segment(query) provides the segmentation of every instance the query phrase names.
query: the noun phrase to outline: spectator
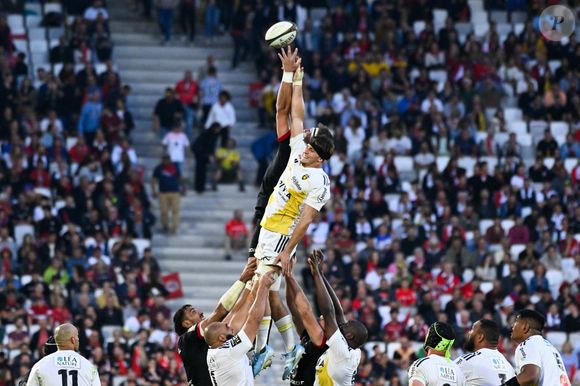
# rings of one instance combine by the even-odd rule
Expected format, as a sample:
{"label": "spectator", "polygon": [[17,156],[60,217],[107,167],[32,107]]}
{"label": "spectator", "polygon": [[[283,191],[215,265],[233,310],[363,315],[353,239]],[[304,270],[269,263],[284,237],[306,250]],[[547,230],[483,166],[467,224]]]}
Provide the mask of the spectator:
{"label": "spectator", "polygon": [[[184,78],[175,84],[175,91],[182,106],[184,111],[186,126],[186,133],[188,137],[192,137],[193,133],[193,126],[196,125],[197,117],[199,87],[197,82],[193,77],[191,69],[184,72]],[[187,4],[189,0],[183,0],[181,5]]]}
{"label": "spectator", "polygon": [[105,21],[109,19],[109,15],[107,9],[103,6],[102,1],[98,0],[93,1],[93,5],[87,8],[84,13],[84,19],[90,22],[95,22],[98,17],[102,17]]}
{"label": "spectator", "polygon": [[176,167],[180,175],[182,172],[182,165],[185,160],[185,151],[190,147],[190,143],[186,135],[183,133],[181,125],[177,123],[173,125],[172,131],[166,134],[163,139],[162,143],[166,148],[165,150]]}
{"label": "spectator", "polygon": [[79,119],[78,130],[80,135],[84,135],[87,144],[91,145],[95,137],[95,134],[100,125],[100,119],[103,106],[100,100],[100,93],[96,91],[89,95],[89,100],[83,105],[81,115]]}
{"label": "spectator", "polygon": [[179,14],[180,12],[180,21],[181,27],[183,32],[189,40],[190,44],[194,42],[196,33],[196,25],[197,21],[196,16],[196,4],[195,0],[181,0]]}
{"label": "spectator", "polygon": [[[179,224],[180,190],[180,183],[181,175],[178,169],[171,161],[169,155],[164,155],[160,164],[156,166],[153,174],[152,183],[152,191],[154,197],[159,197],[161,217],[162,229],[164,232],[168,232],[172,234],[176,234]],[[171,210],[171,224],[169,224],[169,213]]]}
{"label": "spectator", "polygon": [[230,128],[236,123],[236,115],[234,107],[230,101],[231,99],[230,94],[226,91],[221,91],[219,94],[219,100],[212,105],[205,123],[205,128],[208,129],[215,123],[219,124],[221,128],[221,140],[222,148],[226,146],[228,141]]}
{"label": "spectator", "polygon": [[217,122],[209,128],[203,131],[192,144],[191,147],[196,159],[195,180],[195,191],[202,194],[205,190],[207,171],[207,167],[209,163],[214,161],[214,155],[217,139],[220,134],[221,127]]}
{"label": "spectator", "polygon": [[554,157],[555,153],[558,149],[558,145],[551,133],[550,129],[546,129],[544,132],[544,136],[542,140],[539,141],[536,150],[540,156],[547,157]]}
{"label": "spectator", "polygon": [[205,35],[209,42],[213,44],[214,38],[218,31],[218,22],[219,24],[221,10],[217,5],[215,0],[209,0],[205,9],[204,22],[204,29]]}
{"label": "spectator", "polygon": [[221,90],[222,92],[222,85],[220,80],[218,79],[216,67],[209,67],[207,71],[207,75],[202,78],[200,85],[200,97],[202,106],[203,116],[201,122],[206,123],[211,109],[215,103],[219,101]]}
{"label": "spectator", "polygon": [[174,89],[170,88],[166,88],[164,97],[158,101],[155,107],[152,118],[153,130],[160,133],[162,140],[168,132],[173,128],[176,123],[179,123],[178,114],[183,113],[183,107],[179,100],[175,99]]}
{"label": "spectator", "polygon": [[157,10],[158,22],[161,32],[163,36],[162,44],[167,45],[171,40],[173,27],[174,15],[175,10],[179,4],[179,0],[154,0],[154,4]]}
{"label": "spectator", "polygon": [[230,182],[234,181],[238,183],[239,189],[241,192],[245,191],[244,178],[240,163],[240,155],[236,148],[236,141],[228,138],[227,147],[220,147],[215,154],[215,158],[217,165],[216,171],[213,177],[213,189],[217,191],[217,182]]}
{"label": "spectator", "polygon": [[225,246],[225,260],[232,260],[232,250],[237,252],[246,250],[248,245],[248,231],[243,220],[243,210],[235,210],[233,218],[228,221],[225,226],[226,235]]}

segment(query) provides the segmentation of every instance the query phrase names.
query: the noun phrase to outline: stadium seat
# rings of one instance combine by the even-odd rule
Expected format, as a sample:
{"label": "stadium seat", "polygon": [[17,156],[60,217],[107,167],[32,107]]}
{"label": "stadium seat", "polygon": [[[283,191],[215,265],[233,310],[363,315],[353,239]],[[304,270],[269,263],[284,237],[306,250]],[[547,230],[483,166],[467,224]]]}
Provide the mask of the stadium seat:
{"label": "stadium seat", "polygon": [[27,1],[25,5],[25,12],[27,16],[27,17],[34,16],[42,16],[42,4],[40,3],[33,3],[29,1]]}
{"label": "stadium seat", "polygon": [[121,326],[113,325],[104,325],[101,327],[101,331],[103,338],[103,340],[106,341],[110,339],[115,331],[123,328]]}
{"label": "stadium seat", "polygon": [[[66,141],[66,146],[67,150],[69,150],[77,143],[78,139],[77,137],[68,137]],[[54,74],[57,75],[58,75],[58,72]]]}
{"label": "stadium seat", "polygon": [[426,23],[426,22],[422,20],[418,20],[413,23],[413,30],[416,36],[419,36],[421,32],[425,29]]}
{"label": "stadium seat", "polygon": [[382,321],[381,328],[385,328],[384,327],[390,320],[390,311],[391,307],[384,305],[386,306],[380,306],[378,307],[378,311]]}
{"label": "stadium seat", "polygon": [[394,162],[398,172],[401,173],[405,173],[412,172],[414,169],[414,165],[413,158],[409,156],[397,156],[394,158]]}
{"label": "stadium seat", "polygon": [[145,249],[151,247],[151,241],[148,239],[143,239],[135,238],[137,239],[133,239],[133,243],[135,246],[137,250],[140,259],[142,257]]}
{"label": "stadium seat", "polygon": [[24,238],[28,233],[34,237],[35,233],[34,227],[32,225],[26,224],[19,224],[14,227],[14,238],[17,244],[21,245]]}
{"label": "stadium seat", "polygon": [[515,244],[510,246],[510,254],[511,256],[514,261],[518,260],[519,254],[526,249],[526,246],[523,244]]}
{"label": "stadium seat", "polygon": [[373,356],[374,348],[376,345],[382,353],[386,352],[387,343],[380,341],[372,341],[364,344],[364,350],[366,351],[370,358],[374,357]]}
{"label": "stadium seat", "polygon": [[439,83],[445,83],[447,80],[447,71],[443,70],[432,70],[430,71],[429,72],[429,78],[433,81]]}
{"label": "stadium seat", "polygon": [[[496,10],[492,10],[490,13],[490,21],[494,22],[498,24],[499,27],[500,23],[504,25],[509,25],[508,22],[508,15],[507,11]],[[511,29],[511,24],[510,27]],[[499,33],[499,28],[498,31]]]}
{"label": "stadium seat", "polygon": [[499,146],[502,146],[508,141],[509,137],[509,133],[501,132],[499,133],[495,133],[494,138],[496,142],[497,142]]}
{"label": "stadium seat", "polygon": [[475,36],[479,38],[483,38],[489,31],[490,27],[490,25],[486,23],[478,23],[474,25],[474,30]]}
{"label": "stadium seat", "polygon": [[51,3],[46,3],[44,6],[44,14],[47,14],[51,12],[61,13],[62,14],[63,13],[62,6],[60,3],[54,2],[49,2]]}
{"label": "stadium seat", "polygon": [[562,146],[565,142],[566,140],[566,136],[564,135],[555,135],[554,138],[558,145],[558,146]]}
{"label": "stadium seat", "polygon": [[465,240],[468,241],[474,240],[474,232],[472,231],[466,231],[465,234]]}
{"label": "stadium seat", "polygon": [[515,223],[513,220],[509,219],[505,219],[501,221],[501,225],[506,235],[509,231],[515,224]]}
{"label": "stadium seat", "polygon": [[522,277],[528,286],[529,287],[532,277],[533,279],[534,274],[533,270],[522,270],[521,273]]}
{"label": "stadium seat", "polygon": [[550,60],[549,62],[548,60],[548,65],[552,74],[553,75],[554,75],[556,71],[561,65],[561,61],[559,60]]}
{"label": "stadium seat", "polygon": [[485,294],[489,293],[493,288],[493,282],[481,282],[479,286],[479,289]]}
{"label": "stadium seat", "polygon": [[577,347],[577,346],[580,342],[580,332],[574,332],[569,334],[569,340],[573,347]]}
{"label": "stadium seat", "polygon": [[24,20],[23,16],[18,14],[11,14],[6,17],[7,22],[11,29],[12,30],[21,30],[25,28]]}
{"label": "stadium seat", "polygon": [[392,360],[394,356],[395,351],[401,346],[401,343],[399,342],[392,342],[387,344],[387,354],[388,358]]}
{"label": "stadium seat", "polygon": [[567,335],[565,332],[557,331],[548,331],[546,335],[546,339],[560,351],[563,345],[567,340]]}
{"label": "stadium seat", "polygon": [[571,158],[569,158],[564,160],[564,165],[566,170],[569,175],[577,164],[578,166],[579,159]]}
{"label": "stadium seat", "polygon": [[523,31],[525,27],[525,24],[522,22],[518,22],[513,24],[513,30],[516,35],[520,35]]}
{"label": "stadium seat", "polygon": [[481,219],[479,223],[479,227],[480,231],[481,234],[485,234],[488,228],[492,226],[494,222],[493,220],[489,219]]}
{"label": "stadium seat", "polygon": [[473,31],[473,25],[470,23],[461,22],[463,23],[455,23],[454,27],[457,31],[459,36],[466,36],[471,32]]}
{"label": "stadium seat", "polygon": [[498,161],[497,157],[483,157],[479,160],[481,161],[485,161],[486,162],[488,166],[488,170],[490,174],[493,174],[493,170],[494,170],[498,163]]}
{"label": "stadium seat", "polygon": [[38,15],[40,16],[28,15],[25,20],[26,26],[30,31],[30,28],[37,28],[41,26],[42,18],[42,16]]}
{"label": "stadium seat", "polygon": [[559,121],[554,121],[550,123],[550,130],[553,136],[565,136],[568,134],[569,130],[569,126],[567,122]]}
{"label": "stadium seat", "polygon": [[35,334],[38,330],[39,332],[40,326],[37,324],[31,324],[29,327],[29,335],[33,336],[31,335]]}
{"label": "stadium seat", "polygon": [[443,172],[444,170],[447,166],[449,162],[450,158],[449,156],[438,156],[436,160],[437,166],[437,168],[439,172]]}
{"label": "stadium seat", "polygon": [[445,309],[447,303],[453,299],[453,296],[450,294],[442,294],[439,298],[441,309]]}
{"label": "stadium seat", "polygon": [[574,282],[576,279],[578,275],[578,269],[575,265],[575,261],[573,257],[564,257],[561,261],[562,267],[562,271],[564,274],[564,279],[569,282]]}
{"label": "stadium seat", "polygon": [[522,11],[518,11],[520,12],[512,12],[510,16],[510,21],[513,23],[525,23],[527,20],[527,13]]}
{"label": "stadium seat", "polygon": [[552,169],[553,166],[555,162],[555,159],[551,157],[547,157],[543,159],[543,163],[548,169]]}
{"label": "stadium seat", "polygon": [[461,167],[465,168],[467,176],[469,177],[473,175],[474,168],[477,162],[477,160],[473,157],[460,157],[458,160],[458,165]]}
{"label": "stadium seat", "polygon": [[504,107],[504,117],[506,122],[519,121],[521,121],[523,117],[523,114],[520,108],[506,107],[505,109]]}
{"label": "stadium seat", "polygon": [[530,130],[530,134],[534,137],[542,137],[545,129],[548,128],[548,123],[545,121],[539,121],[535,120],[530,122],[529,126]]}
{"label": "stadium seat", "polygon": [[521,216],[522,218],[526,218],[528,216],[532,213],[532,208],[528,206],[524,207],[522,207],[521,212]]}
{"label": "stadium seat", "polygon": [[30,43],[30,51],[33,53],[48,53],[48,46],[46,40],[42,39],[38,40],[32,40],[28,43]]}
{"label": "stadium seat", "polygon": [[564,280],[563,274],[561,271],[555,270],[548,270],[546,273],[546,278],[548,281],[552,294],[555,298],[557,297],[559,292],[560,286]]}
{"label": "stadium seat", "polygon": [[15,49],[17,52],[21,52],[27,54],[28,52],[28,44],[26,40],[16,39],[18,40],[13,40],[13,44],[15,47]]}
{"label": "stadium seat", "polygon": [[580,233],[576,233],[574,236],[575,240],[579,242],[580,244]]}
{"label": "stadium seat", "polygon": [[517,139],[518,144],[519,144],[523,147],[528,147],[532,146],[532,137],[528,134],[526,133],[522,133],[516,137]]}
{"label": "stadium seat", "polygon": [[511,121],[507,121],[508,131],[514,133],[518,136],[522,134],[527,134],[527,125],[525,121],[521,120],[515,120]]}

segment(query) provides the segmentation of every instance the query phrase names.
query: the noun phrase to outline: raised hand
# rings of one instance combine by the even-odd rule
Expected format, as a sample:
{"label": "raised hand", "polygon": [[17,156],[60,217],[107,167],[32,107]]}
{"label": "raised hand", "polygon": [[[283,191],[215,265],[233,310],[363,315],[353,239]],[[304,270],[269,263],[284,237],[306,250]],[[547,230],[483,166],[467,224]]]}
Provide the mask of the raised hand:
{"label": "raised hand", "polygon": [[293,51],[289,45],[286,49],[282,48],[280,53],[277,54],[281,61],[283,71],[288,72],[293,72],[300,68],[301,60],[298,55],[298,50],[296,47]]}
{"label": "raised hand", "polygon": [[245,283],[252,279],[256,270],[257,266],[257,259],[254,257],[250,257],[252,258],[249,258],[245,267],[240,276],[240,281],[244,282]]}

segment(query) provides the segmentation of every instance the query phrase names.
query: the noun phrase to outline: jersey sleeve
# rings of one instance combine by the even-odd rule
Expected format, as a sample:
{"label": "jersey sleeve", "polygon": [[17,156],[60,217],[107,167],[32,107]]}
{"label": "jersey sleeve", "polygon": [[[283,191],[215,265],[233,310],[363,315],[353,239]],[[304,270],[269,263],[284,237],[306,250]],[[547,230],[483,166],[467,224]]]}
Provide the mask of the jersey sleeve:
{"label": "jersey sleeve", "polygon": [[320,176],[320,183],[315,187],[309,191],[305,199],[305,204],[319,211],[320,211],[325,204],[330,200],[330,185],[325,182],[329,182],[327,176]]}
{"label": "jersey sleeve", "polygon": [[418,360],[413,363],[408,372],[409,384],[411,384],[413,380],[416,380],[420,382],[424,385],[427,385],[427,379],[428,379],[427,375],[425,371],[426,366],[420,367],[420,365],[424,358]]}
{"label": "jersey sleeve", "polygon": [[92,367],[91,386],[101,386],[101,383],[99,375],[96,367],[93,365]]}
{"label": "jersey sleeve", "polygon": [[326,343],[329,348],[329,350],[332,354],[335,361],[340,361],[350,356],[350,352],[348,343],[338,328],[335,333],[328,339]]}
{"label": "jersey sleeve", "polygon": [[467,360],[466,356],[464,355],[455,360],[455,362],[458,367],[461,371],[465,378],[470,378],[471,371],[471,367]]}
{"label": "jersey sleeve", "polygon": [[515,357],[516,368],[521,372],[521,370],[524,366],[529,364],[534,365],[541,368],[541,356],[542,348],[537,346],[532,340],[528,340],[520,344],[516,350]]}
{"label": "jersey sleeve", "polygon": [[230,344],[230,355],[236,358],[240,358],[246,354],[252,347],[252,343],[242,329],[238,334],[228,341]]}

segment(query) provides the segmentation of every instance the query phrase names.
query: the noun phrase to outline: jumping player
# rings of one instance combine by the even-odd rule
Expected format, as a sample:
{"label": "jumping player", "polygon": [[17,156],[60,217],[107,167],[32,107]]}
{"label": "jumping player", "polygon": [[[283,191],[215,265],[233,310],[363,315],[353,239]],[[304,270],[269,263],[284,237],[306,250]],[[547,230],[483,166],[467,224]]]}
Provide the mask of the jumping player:
{"label": "jumping player", "polygon": [[570,386],[571,384],[567,374],[563,360],[559,352],[552,344],[542,337],[542,332],[545,322],[545,317],[536,311],[524,309],[517,316],[513,326],[511,336],[513,340],[519,344],[515,351],[515,362],[517,375],[501,384],[503,386]]}
{"label": "jumping player", "polygon": [[[254,274],[256,267],[256,259],[253,258],[248,260],[239,280],[235,282],[229,290],[221,297],[217,306],[213,313],[206,319],[203,313],[189,304],[182,306],[175,314],[173,319],[175,332],[179,335],[178,346],[178,351],[183,363],[190,386],[212,386],[212,384],[207,366],[207,356],[208,346],[204,339],[204,329],[213,322],[221,321],[231,312],[235,311],[234,306],[243,305],[245,297],[249,296],[249,291],[244,289],[247,282],[251,280]],[[236,303],[242,293],[240,301]]]}
{"label": "jumping player", "polygon": [[464,345],[464,349],[469,352],[456,360],[455,362],[460,368],[464,374],[467,385],[474,386],[495,386],[500,382],[504,382],[516,375],[511,365],[497,349],[500,335],[500,331],[498,326],[493,320],[481,319],[473,324],[472,328],[469,333],[468,338]]}
{"label": "jumping player", "polygon": [[416,360],[411,366],[408,373],[409,377],[409,386],[462,386],[466,385],[464,376],[460,368],[455,363],[450,360],[450,350],[453,345],[455,338],[455,334],[451,326],[445,323],[439,322],[435,322],[430,326],[429,331],[425,340],[424,348],[427,353],[426,357]]}

